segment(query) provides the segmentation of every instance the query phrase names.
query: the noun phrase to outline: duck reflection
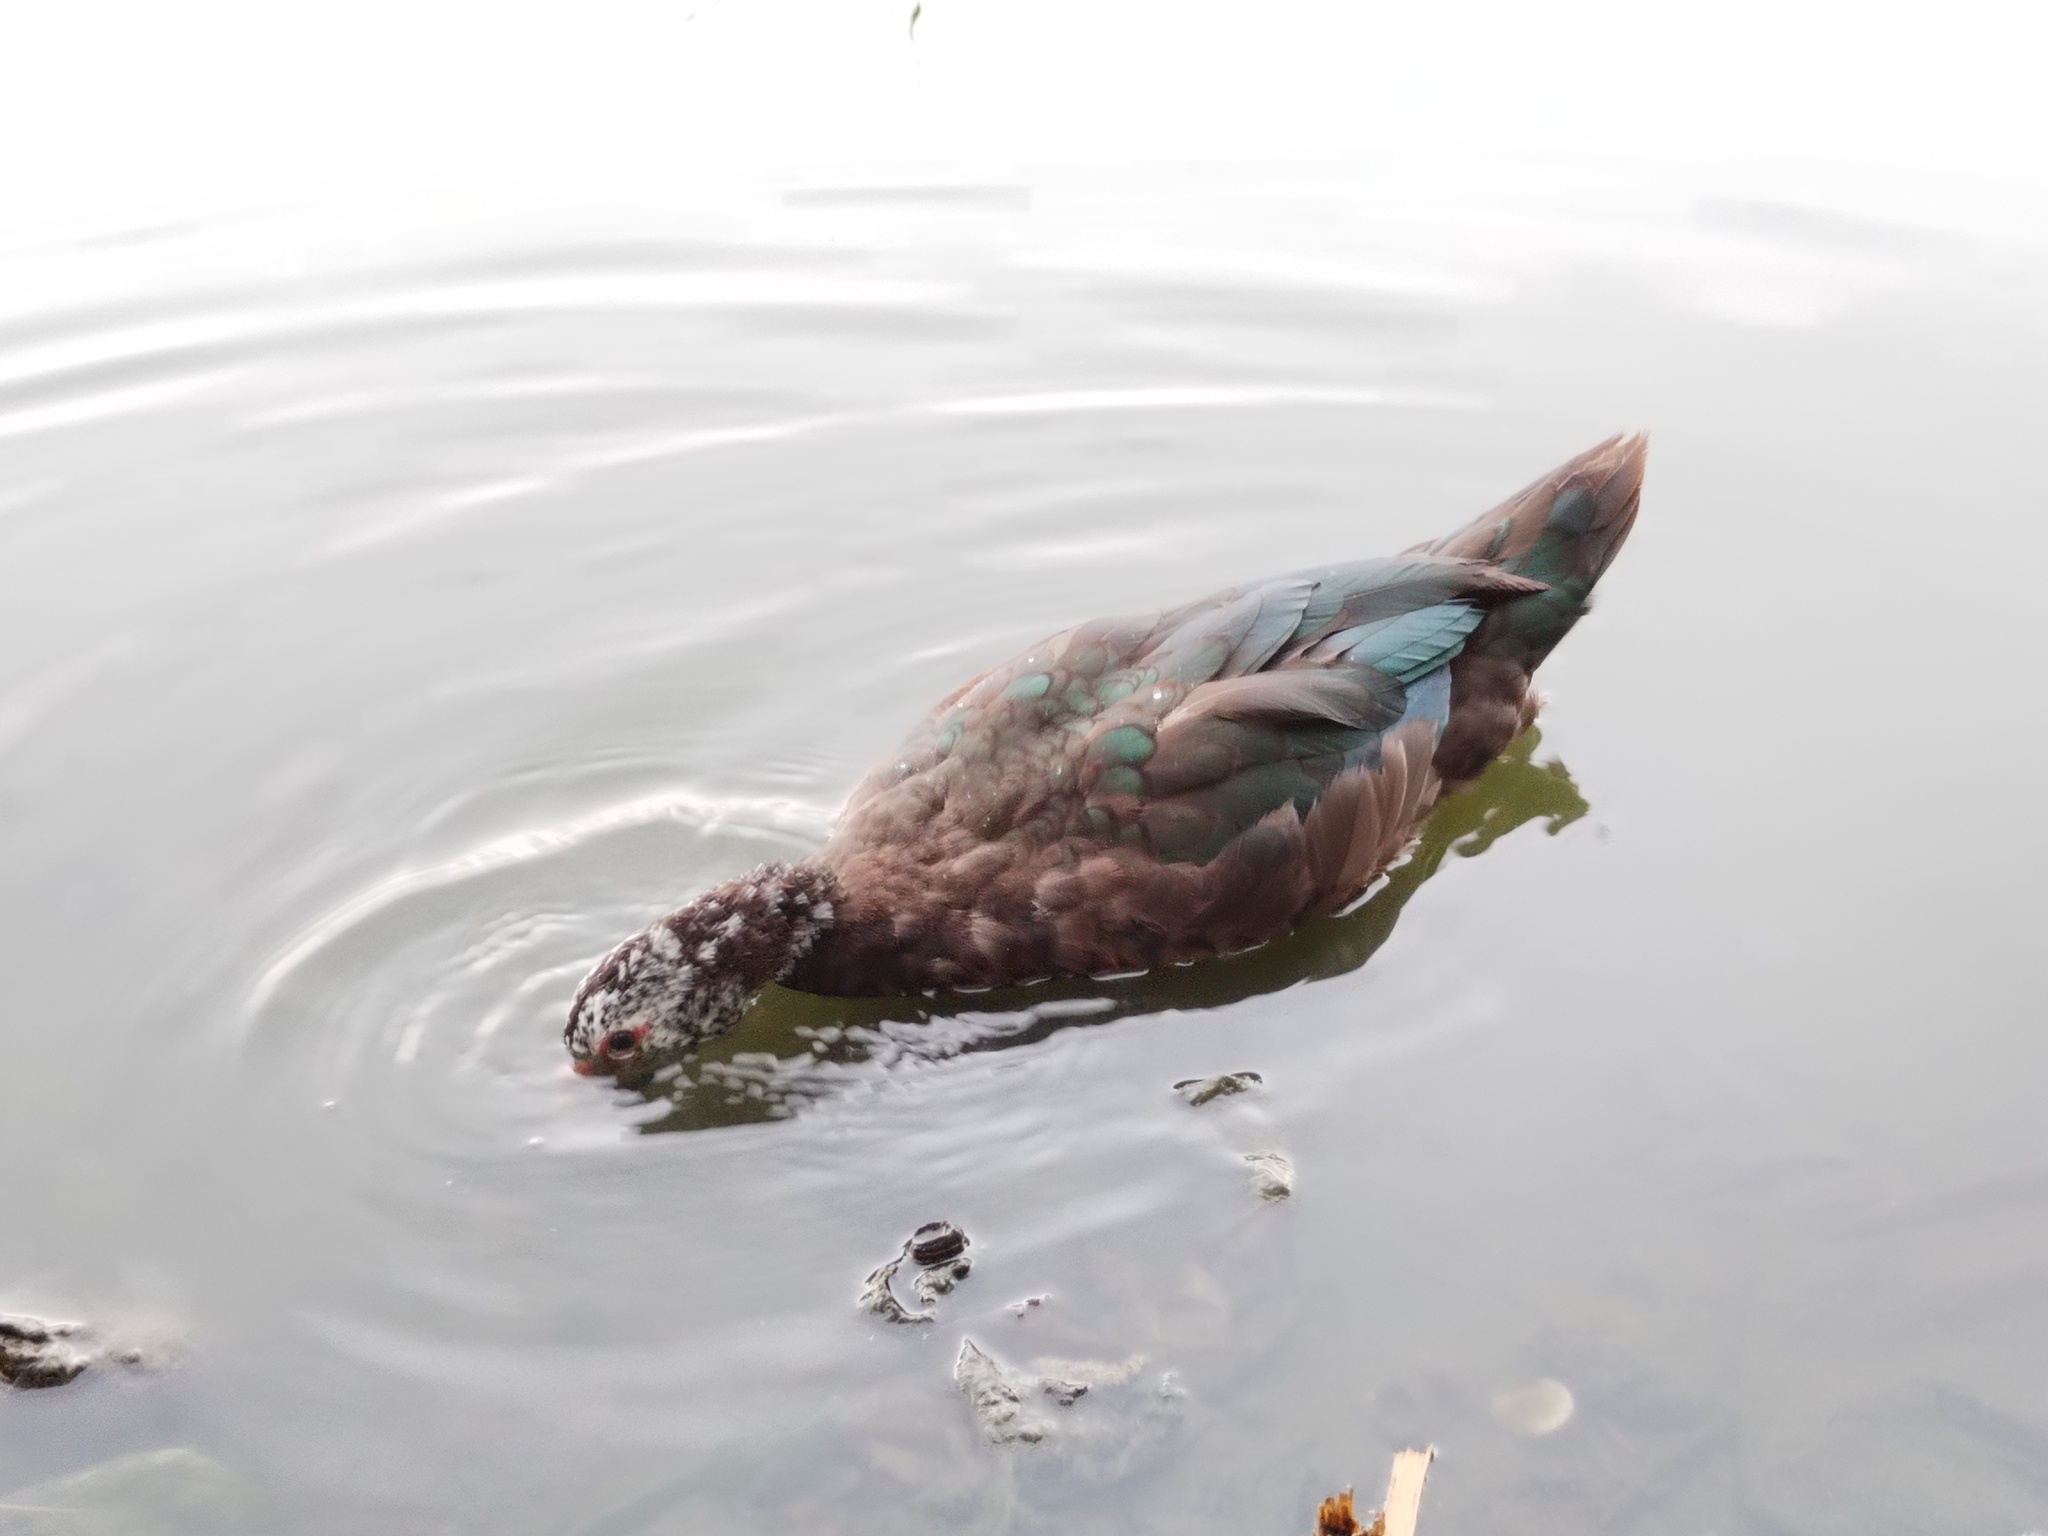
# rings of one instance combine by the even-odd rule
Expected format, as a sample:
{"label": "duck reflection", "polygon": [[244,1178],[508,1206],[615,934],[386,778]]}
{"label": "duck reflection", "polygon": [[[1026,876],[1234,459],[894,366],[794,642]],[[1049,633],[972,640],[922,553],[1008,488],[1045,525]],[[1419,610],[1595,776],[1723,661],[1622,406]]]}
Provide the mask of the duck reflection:
{"label": "duck reflection", "polygon": [[643,1102],[666,1107],[639,1127],[644,1134],[703,1129],[786,1117],[856,1077],[904,1058],[936,1059],[1039,1042],[1061,1029],[1164,1011],[1219,1007],[1359,969],[1386,943],[1408,901],[1450,855],[1473,858],[1519,827],[1540,822],[1551,836],[1586,815],[1589,806],[1562,761],[1536,761],[1541,731],[1525,732],[1472,783],[1437,806],[1413,852],[1358,905],[1250,952],[1183,967],[1106,980],[1058,980],[980,993],[886,998],[834,998],[769,987],[734,1031],[649,1080],[620,1087]]}

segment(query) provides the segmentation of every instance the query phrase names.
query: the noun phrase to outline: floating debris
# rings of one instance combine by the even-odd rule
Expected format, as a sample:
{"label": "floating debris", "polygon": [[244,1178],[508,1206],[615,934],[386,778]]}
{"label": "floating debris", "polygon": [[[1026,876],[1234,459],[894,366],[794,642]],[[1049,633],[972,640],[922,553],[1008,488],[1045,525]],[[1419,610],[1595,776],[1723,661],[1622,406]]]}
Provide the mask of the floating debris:
{"label": "floating debris", "polygon": [[919,1301],[928,1308],[933,1306],[939,1298],[951,1292],[957,1284],[971,1273],[971,1262],[963,1256],[947,1263],[922,1270],[913,1281],[913,1290]]}
{"label": "floating debris", "polygon": [[1351,1488],[1325,1499],[1319,1507],[1312,1536],[1414,1536],[1424,1482],[1435,1453],[1434,1448],[1397,1452],[1391,1469],[1384,1507],[1367,1523],[1361,1523],[1356,1516]]}
{"label": "floating debris", "polygon": [[1029,1311],[1041,1307],[1047,1298],[1041,1294],[1023,1298],[1016,1302],[1009,1304],[1008,1309],[1014,1315],[1021,1318],[1027,1315]]}
{"label": "floating debris", "polygon": [[1569,1421],[1575,1410],[1575,1399],[1569,1388],[1554,1379],[1543,1378],[1497,1394],[1490,1403],[1492,1415],[1499,1424],[1511,1432],[1531,1437],[1540,1437],[1553,1433]]}
{"label": "floating debris", "polygon": [[1295,1190],[1295,1171],[1291,1162],[1285,1155],[1275,1151],[1265,1151],[1244,1154],[1244,1160],[1252,1170],[1252,1189],[1261,1200],[1276,1202],[1289,1198]]}
{"label": "floating debris", "polygon": [[1137,1376],[1147,1362],[1146,1355],[1135,1353],[1120,1362],[1108,1362],[1041,1357],[1030,1362],[1032,1370],[1041,1377],[1075,1383],[1083,1386],[1110,1387],[1122,1385]]}
{"label": "floating debris", "polygon": [[1035,1359],[1025,1368],[995,1357],[972,1338],[963,1339],[952,1371],[955,1384],[968,1400],[984,1439],[994,1445],[1047,1442],[1035,1455],[1055,1457],[1066,1473],[1089,1481],[1117,1479],[1161,1455],[1183,1424],[1188,1393],[1171,1370],[1150,1381],[1145,1374],[1146,1357],[1137,1353],[1121,1361]]}
{"label": "floating debris", "polygon": [[18,1315],[0,1315],[0,1381],[24,1390],[62,1385],[78,1377],[93,1361],[96,1355],[81,1344],[86,1331],[82,1323],[54,1322]]}
{"label": "floating debris", "polygon": [[929,1267],[941,1264],[960,1255],[968,1245],[968,1238],[962,1230],[950,1222],[938,1221],[923,1225],[914,1232],[908,1242],[908,1253],[918,1264]]}
{"label": "floating debris", "polygon": [[971,1273],[971,1261],[965,1255],[969,1240],[965,1232],[950,1222],[936,1221],[918,1227],[906,1244],[906,1254],[923,1268],[913,1284],[915,1295],[928,1309]]}
{"label": "floating debris", "polygon": [[1018,1384],[999,1362],[975,1345],[971,1339],[964,1338],[954,1366],[954,1381],[967,1397],[986,1438],[993,1444],[1017,1442],[1035,1443],[1045,1438],[1046,1426],[1027,1411]]}
{"label": "floating debris", "polygon": [[1347,1488],[1339,1493],[1324,1499],[1318,1509],[1313,1536],[1359,1536],[1366,1529],[1359,1524],[1355,1514],[1353,1489]]}
{"label": "floating debris", "polygon": [[[919,1226],[896,1256],[873,1271],[864,1282],[857,1304],[891,1322],[916,1324],[932,1321],[934,1304],[971,1273],[972,1264],[965,1253],[969,1240],[964,1232],[952,1223],[940,1221]],[[906,1260],[921,1266],[912,1284],[913,1293],[927,1310],[918,1313],[905,1307],[892,1291],[895,1278]]]}
{"label": "floating debris", "polygon": [[891,1284],[906,1256],[900,1254],[876,1269],[867,1277],[858,1298],[859,1307],[894,1323],[913,1324],[930,1322],[933,1316],[929,1311],[921,1313],[909,1311],[894,1295]]}
{"label": "floating debris", "polygon": [[74,1322],[56,1322],[23,1315],[0,1314],[0,1382],[25,1390],[65,1385],[96,1364],[115,1363],[133,1366],[146,1363],[143,1349],[100,1342],[91,1326]]}
{"label": "floating debris", "polygon": [[1262,1075],[1253,1071],[1238,1071],[1207,1078],[1196,1078],[1183,1080],[1173,1085],[1174,1091],[1182,1096],[1191,1107],[1199,1107],[1219,1098],[1241,1094],[1264,1085]]}
{"label": "floating debris", "polygon": [[1390,1472],[1385,1502],[1380,1518],[1381,1536],[1414,1536],[1419,1516],[1420,1503],[1428,1471],[1436,1453],[1433,1447],[1420,1450],[1409,1449],[1396,1453]]}

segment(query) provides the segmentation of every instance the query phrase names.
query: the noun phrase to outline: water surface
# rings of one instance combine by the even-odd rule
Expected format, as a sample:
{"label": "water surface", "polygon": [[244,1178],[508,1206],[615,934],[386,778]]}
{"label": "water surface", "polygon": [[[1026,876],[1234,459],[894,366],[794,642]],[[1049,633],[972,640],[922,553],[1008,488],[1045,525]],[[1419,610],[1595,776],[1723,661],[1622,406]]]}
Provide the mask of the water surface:
{"label": "water surface", "polygon": [[[6,823],[0,1303],[176,1341],[170,1365],[1,1400],[0,1529],[69,1529],[34,1490],[114,1457],[178,1447],[235,1480],[238,1503],[193,1525],[295,1531],[1287,1531],[1409,1442],[1442,1448],[1425,1513],[1431,1531],[2021,1532],[2048,1522],[2048,1051],[2032,965],[2042,847],[2031,611],[2048,482],[2036,445],[2048,370],[2040,255],[1902,223],[1757,202],[1384,209],[1331,182],[1244,184],[806,189],[705,227],[480,235],[225,274],[179,253],[228,232],[161,230],[90,250],[16,250],[18,306],[0,319],[0,806]],[[1545,719],[1364,909],[1254,957],[1140,981],[870,1006],[772,995],[682,1083],[650,1097],[573,1078],[559,1046],[563,1008],[590,958],[649,917],[754,863],[815,847],[848,786],[936,697],[985,664],[1071,621],[1433,536],[1615,429],[1653,431],[1644,515],[1590,617],[1547,667]],[[1003,1358],[1144,1362],[1043,1446],[986,1447],[949,1377],[963,1335]],[[854,1308],[861,1277],[935,1216],[974,1234],[977,1269],[927,1328],[891,1328]],[[1530,1436],[1495,1399],[1548,1378],[1573,1394],[1563,1427]],[[1244,1067],[1266,1090],[1190,1110],[1174,1081]],[[1261,1204],[1241,1156],[1291,1158],[1296,1196]]]}

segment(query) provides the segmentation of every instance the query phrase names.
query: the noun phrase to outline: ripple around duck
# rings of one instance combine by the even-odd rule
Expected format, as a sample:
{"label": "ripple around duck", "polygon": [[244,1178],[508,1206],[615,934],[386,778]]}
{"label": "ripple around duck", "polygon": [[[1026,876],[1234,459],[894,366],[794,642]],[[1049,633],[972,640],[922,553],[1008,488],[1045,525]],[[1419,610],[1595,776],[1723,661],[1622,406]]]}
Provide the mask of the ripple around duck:
{"label": "ripple around duck", "polygon": [[[0,328],[0,435],[89,422],[110,441],[115,419],[201,402],[248,451],[350,467],[340,492],[317,488],[288,526],[268,501],[215,515],[245,517],[250,539],[278,540],[263,556],[341,606],[388,597],[389,586],[346,588],[386,569],[356,556],[428,529],[450,529],[448,559],[476,552],[478,515],[576,490],[589,478],[735,450],[826,443],[830,474],[882,451],[942,467],[927,495],[933,528],[960,526],[962,506],[1016,492],[1009,476],[979,473],[991,453],[1043,453],[1040,438],[1072,417],[1237,413],[1468,409],[1471,395],[1356,379],[1354,363],[1307,356],[1289,376],[1145,354],[1093,372],[1127,383],[1068,389],[961,368],[956,342],[916,332],[886,356],[864,348],[843,374],[699,370],[686,346],[702,315],[837,315],[986,314],[1015,306],[1017,274],[977,266],[943,280],[847,264],[823,248],[753,271],[693,260],[533,252],[490,265],[397,268],[136,303],[74,304],[65,317]],[[567,1084],[557,1041],[561,1011],[588,961],[652,914],[646,893],[680,896],[761,858],[805,853],[827,829],[829,811],[806,802],[681,794],[631,801],[480,842],[448,859],[392,875],[310,921],[253,982],[240,1043],[251,1065],[314,1101],[385,1106],[391,1133],[440,1139],[617,1134],[622,1120],[588,1084]],[[696,1128],[773,1117],[886,1070],[1039,1038],[1063,1026],[1174,1007],[1206,1007],[1362,964],[1434,861],[1425,851],[1362,913],[1250,956],[1165,977],[1045,986],[981,999],[852,1003],[771,991],[734,1035],[644,1098],[637,1120],[647,1129]],[[1021,571],[1103,567],[1199,549],[1210,525],[1175,501],[1175,519],[1101,529],[1087,498],[1107,493],[1137,501],[1177,492],[1163,465],[1119,462],[1072,487],[1022,476],[1032,516],[1007,543],[962,541],[956,558]],[[1041,273],[1050,336],[1094,337],[1101,328],[1087,285]],[[521,650],[512,669],[529,684],[589,654],[575,646]],[[452,687],[505,665],[487,648],[476,661],[450,661]],[[591,327],[569,360],[552,328],[565,318]],[[413,563],[411,549],[386,553],[422,584],[449,569]],[[935,445],[973,442],[969,474]],[[604,401],[589,421],[566,408],[587,395]],[[429,604],[421,642],[446,642]],[[543,421],[519,414],[531,400],[549,403]]]}
{"label": "ripple around duck", "polygon": [[459,487],[423,498],[395,514],[362,522],[331,539],[321,552],[328,555],[348,553],[403,538],[471,510],[501,502],[537,496],[569,487],[588,475],[719,450],[783,442],[857,419],[833,413],[658,433],[628,442],[564,454],[534,472]]}
{"label": "ripple around duck", "polygon": [[970,416],[1029,416],[1165,410],[1257,409],[1294,406],[1387,407],[1440,410],[1482,410],[1487,404],[1482,396],[1434,390],[1346,388],[1286,383],[1251,385],[1202,383],[1108,389],[1066,390],[948,400],[927,407],[936,414]]}
{"label": "ripple around duck", "polygon": [[568,1000],[594,956],[654,914],[627,893],[660,890],[682,897],[763,859],[802,857],[830,827],[830,809],[795,799],[721,797],[690,791],[645,796],[552,825],[521,829],[371,886],[309,924],[261,973],[248,996],[243,1049],[257,1072],[289,1082],[305,1100],[346,1106],[398,1141],[423,1138],[446,1156],[538,1139],[549,1144],[614,1141],[623,1133],[706,1129],[784,1118],[813,1102],[963,1055],[1036,1043],[1063,1029],[1163,1011],[1213,1008],[1357,969],[1388,939],[1407,902],[1449,855],[1475,856],[1515,827],[1542,821],[1553,833],[1584,815],[1586,806],[1561,763],[1536,763],[1533,731],[1471,788],[1442,806],[1413,854],[1358,908],[1255,951],[1198,966],[1122,978],[1057,981],[978,994],[880,999],[824,998],[771,987],[733,1033],[653,1079],[610,1093],[569,1073],[558,1039]]}
{"label": "ripple around duck", "polygon": [[346,900],[305,927],[257,977],[245,1006],[242,1049],[253,1070],[312,1100],[350,1108],[395,1138],[424,1137],[451,1153],[508,1138],[615,1137],[621,1127],[583,1080],[571,1078],[558,1041],[566,1004],[593,957],[653,914],[626,891],[673,890],[679,895],[763,859],[798,857],[813,847],[832,817],[829,809],[793,799],[722,797],[687,790],[643,797],[558,823],[522,829],[485,841],[443,861],[398,873]]}
{"label": "ripple around duck", "polygon": [[[624,375],[586,370],[566,373],[554,359],[534,381],[495,365],[473,378],[478,360],[502,351],[501,363],[566,325],[594,330],[636,322],[700,329],[733,323],[767,325],[771,316],[800,316],[823,328],[853,316],[884,328],[954,311],[963,289],[957,280],[850,270],[842,254],[794,249],[780,265],[758,266],[758,252],[674,247],[667,266],[598,249],[561,251],[542,245],[524,267],[418,261],[290,281],[268,270],[235,287],[137,290],[161,283],[161,270],[101,260],[26,285],[46,289],[32,310],[20,295],[0,309],[0,441],[204,404],[246,431],[377,412],[396,419],[407,400],[448,403],[668,392],[686,384],[656,351]],[[650,451],[657,456],[718,445],[727,431],[761,441],[760,424],[693,420],[679,433],[672,410]]]}
{"label": "ripple around duck", "polygon": [[0,386],[13,387],[79,375],[198,357],[297,349],[322,336],[414,328],[423,322],[603,311],[866,307],[913,308],[951,297],[957,290],[935,283],[811,273],[671,272],[610,272],[599,270],[520,278],[481,278],[439,283],[405,271],[363,290],[187,309],[166,302],[161,313],[133,316],[114,326],[83,326],[6,348],[0,334]]}

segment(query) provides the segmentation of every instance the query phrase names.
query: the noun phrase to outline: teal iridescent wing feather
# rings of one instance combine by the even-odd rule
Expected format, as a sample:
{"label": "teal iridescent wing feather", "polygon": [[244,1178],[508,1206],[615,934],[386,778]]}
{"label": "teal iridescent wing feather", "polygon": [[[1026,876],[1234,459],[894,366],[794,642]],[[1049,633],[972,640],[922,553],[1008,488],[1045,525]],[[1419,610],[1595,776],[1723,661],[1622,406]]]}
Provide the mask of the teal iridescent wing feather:
{"label": "teal iridescent wing feather", "polygon": [[1440,734],[1449,709],[1448,667],[1491,606],[1541,590],[1541,584],[1475,561],[1415,555],[1330,566],[1224,592],[1167,614],[1084,624],[989,672],[933,712],[892,760],[863,783],[849,804],[848,827],[859,827],[861,808],[879,794],[935,818],[971,805],[979,835],[1140,848],[1161,861],[1207,863],[1235,838],[1287,804],[1305,818],[1341,773],[1378,766],[1384,733],[1406,721],[1425,721]]}

